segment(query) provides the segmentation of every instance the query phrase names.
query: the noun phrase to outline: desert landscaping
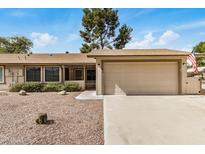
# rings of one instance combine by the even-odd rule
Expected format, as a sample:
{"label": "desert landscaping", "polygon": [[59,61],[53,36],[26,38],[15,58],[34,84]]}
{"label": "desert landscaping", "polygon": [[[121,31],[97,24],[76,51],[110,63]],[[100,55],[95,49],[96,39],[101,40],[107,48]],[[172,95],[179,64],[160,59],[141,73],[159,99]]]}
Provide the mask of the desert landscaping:
{"label": "desert landscaping", "polygon": [[[5,93],[0,96],[0,144],[104,144],[103,137],[103,105],[101,101],[81,101],[74,99],[80,92],[72,92],[65,95],[59,95],[55,92],[39,93],[29,93],[25,96],[21,96],[17,93],[9,93],[9,91],[6,95]],[[38,125],[35,121],[37,118],[39,113],[47,113],[50,124]]]}

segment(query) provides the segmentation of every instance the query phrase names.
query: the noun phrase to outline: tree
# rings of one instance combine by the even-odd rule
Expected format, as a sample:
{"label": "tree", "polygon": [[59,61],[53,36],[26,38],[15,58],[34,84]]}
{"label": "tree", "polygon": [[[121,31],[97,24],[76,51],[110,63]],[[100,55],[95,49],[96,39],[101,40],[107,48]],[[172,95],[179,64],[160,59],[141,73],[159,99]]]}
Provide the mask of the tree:
{"label": "tree", "polygon": [[33,43],[27,38],[23,36],[15,36],[13,37],[0,37],[0,53],[28,53],[31,48],[33,47]]}
{"label": "tree", "polygon": [[[194,49],[196,53],[204,53],[205,55],[205,41],[203,42],[201,42],[194,47],[193,49]],[[202,57],[198,57],[196,58],[198,66],[204,66],[205,64],[205,59]]]}
{"label": "tree", "polygon": [[[82,21],[82,25],[84,28],[81,32],[80,30],[80,35],[83,39],[84,43],[82,45],[81,49],[80,49],[82,53],[87,53],[94,49],[102,49],[106,48],[111,49],[115,48],[116,49],[120,49],[124,48],[127,43],[131,40],[131,33],[133,29],[124,24],[123,26],[119,28],[120,25],[118,15],[118,11],[110,8],[106,8],[102,9],[98,8],[94,8],[92,9],[83,9],[84,17],[83,15]],[[118,34],[116,37],[116,30],[118,30]]]}
{"label": "tree", "polygon": [[0,53],[4,53],[8,52],[8,51],[10,44],[7,38],[1,37],[0,38]]}

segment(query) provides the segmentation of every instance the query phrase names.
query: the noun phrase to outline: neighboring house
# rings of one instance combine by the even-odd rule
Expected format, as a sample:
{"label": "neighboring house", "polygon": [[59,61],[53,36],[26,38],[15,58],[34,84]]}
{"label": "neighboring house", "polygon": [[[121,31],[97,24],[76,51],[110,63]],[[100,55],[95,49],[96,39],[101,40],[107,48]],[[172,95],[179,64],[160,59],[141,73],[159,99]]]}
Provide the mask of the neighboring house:
{"label": "neighboring house", "polygon": [[46,82],[75,82],[79,83],[82,89],[88,89],[95,88],[95,82],[96,84],[96,91],[98,95],[107,94],[173,94],[198,94],[201,89],[200,81],[195,77],[187,77],[187,68],[186,59],[189,53],[185,52],[165,49],[138,49],[128,50],[102,50],[94,51],[88,54],[28,54],[0,54],[0,89],[8,89],[12,84],[24,82]]}
{"label": "neighboring house", "polygon": [[180,51],[164,49],[138,49],[128,50],[97,50],[87,55],[89,56],[87,57],[96,58],[96,69],[97,73],[96,84],[96,90],[98,95],[121,94],[129,94],[131,95],[140,94],[196,94],[200,93],[201,87],[200,80],[196,77],[187,77],[187,57],[190,53]]}
{"label": "neighboring house", "polygon": [[12,84],[26,82],[41,82],[45,83],[52,82],[78,82],[82,89],[91,89],[95,88],[95,59],[87,58],[87,54],[73,54],[67,53],[69,54],[0,54],[0,90],[4,90],[8,89]]}
{"label": "neighboring house", "polygon": [[[202,67],[197,67],[198,69],[198,74],[201,74],[198,76],[200,76],[204,77],[202,78],[205,79],[205,67],[204,67],[200,66]],[[190,75],[190,77],[195,75],[193,69],[192,68],[188,68],[187,71],[189,77]]]}

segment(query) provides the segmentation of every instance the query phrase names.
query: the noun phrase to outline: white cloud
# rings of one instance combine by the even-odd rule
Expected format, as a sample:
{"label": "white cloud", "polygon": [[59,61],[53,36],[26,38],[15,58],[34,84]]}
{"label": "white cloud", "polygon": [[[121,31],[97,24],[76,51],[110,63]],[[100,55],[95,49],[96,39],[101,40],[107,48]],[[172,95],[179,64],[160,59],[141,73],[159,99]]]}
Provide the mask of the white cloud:
{"label": "white cloud", "polygon": [[180,36],[179,34],[171,30],[167,30],[159,36],[159,38],[154,37],[152,32],[147,33],[142,40],[138,41],[140,40],[133,41],[129,43],[126,47],[127,48],[140,48],[138,49],[147,48],[154,48],[162,46],[167,45],[171,42],[179,38]]}
{"label": "white cloud", "polygon": [[205,32],[199,32],[199,35],[205,35]]}
{"label": "white cloud", "polygon": [[58,38],[55,36],[51,35],[48,33],[41,33],[33,32],[31,35],[32,40],[33,38],[34,46],[38,47],[42,47],[46,46],[50,44],[52,44],[56,42]]}
{"label": "white cloud", "polygon": [[182,48],[179,48],[179,50],[184,51],[191,52],[193,50],[194,44],[191,43],[186,45]]}
{"label": "white cloud", "polygon": [[195,21],[188,23],[176,26],[174,29],[179,30],[184,30],[195,29],[196,28],[205,27],[205,20],[200,20],[202,21]]}
{"label": "white cloud", "polygon": [[72,33],[74,34],[69,34],[67,38],[67,41],[70,42],[80,39],[80,34]]}
{"label": "white cloud", "polygon": [[159,39],[156,43],[156,45],[166,45],[166,44],[179,38],[181,36],[179,34],[171,30],[166,30],[159,38]]}
{"label": "white cloud", "polygon": [[143,15],[151,13],[157,9],[149,9],[145,8],[147,9],[143,9],[133,14],[134,15],[129,15],[128,19],[129,18],[130,19],[142,16]]}
{"label": "white cloud", "polygon": [[129,12],[130,11],[124,11],[121,15],[121,19],[122,21],[133,20],[147,14],[149,14],[155,11],[156,10],[158,9],[150,8],[146,8],[144,9],[137,9],[133,11]]}
{"label": "white cloud", "polygon": [[[185,23],[177,25],[170,26],[157,28],[153,29],[153,26],[151,29],[147,29],[147,30],[141,32],[141,33],[154,32],[152,33],[157,32],[162,32],[168,28],[173,29],[171,30],[179,31],[188,30],[200,28],[205,28],[205,19],[203,20],[198,21],[194,21],[187,23]],[[204,32],[200,32],[199,35],[203,35],[205,34]]]}
{"label": "white cloud", "polygon": [[127,45],[127,48],[147,48],[151,46],[155,39],[152,34],[153,33],[147,33],[144,37],[144,39],[140,41],[138,41],[132,42]]}
{"label": "white cloud", "polygon": [[10,12],[10,14],[8,15],[15,17],[21,17],[30,16],[30,14],[24,11],[17,9],[17,10]]}
{"label": "white cloud", "polygon": [[192,48],[186,47],[178,49],[182,51],[191,52],[192,50]]}

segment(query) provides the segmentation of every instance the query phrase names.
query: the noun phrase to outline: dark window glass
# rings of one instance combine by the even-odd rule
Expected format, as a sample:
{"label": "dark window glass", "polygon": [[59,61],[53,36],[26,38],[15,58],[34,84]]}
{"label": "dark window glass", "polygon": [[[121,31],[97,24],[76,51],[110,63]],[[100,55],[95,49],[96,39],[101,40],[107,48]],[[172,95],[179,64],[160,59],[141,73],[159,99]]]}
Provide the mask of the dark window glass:
{"label": "dark window glass", "polygon": [[92,81],[90,80],[95,81],[96,79],[96,71],[94,70],[87,70],[87,80]]}
{"label": "dark window glass", "polygon": [[0,82],[3,82],[3,77],[4,79],[3,74],[3,70],[4,72],[3,67],[0,66]]}
{"label": "dark window glass", "polygon": [[69,80],[69,68],[65,68],[65,80]]}
{"label": "dark window glass", "polygon": [[41,68],[39,67],[27,67],[26,70],[26,81],[31,82],[40,82],[41,80]]}
{"label": "dark window glass", "polygon": [[45,70],[45,81],[48,82],[56,82],[57,81],[58,83],[59,79],[59,67],[46,67]]}
{"label": "dark window glass", "polygon": [[83,70],[82,69],[79,69],[75,70],[75,80],[83,80]]}

